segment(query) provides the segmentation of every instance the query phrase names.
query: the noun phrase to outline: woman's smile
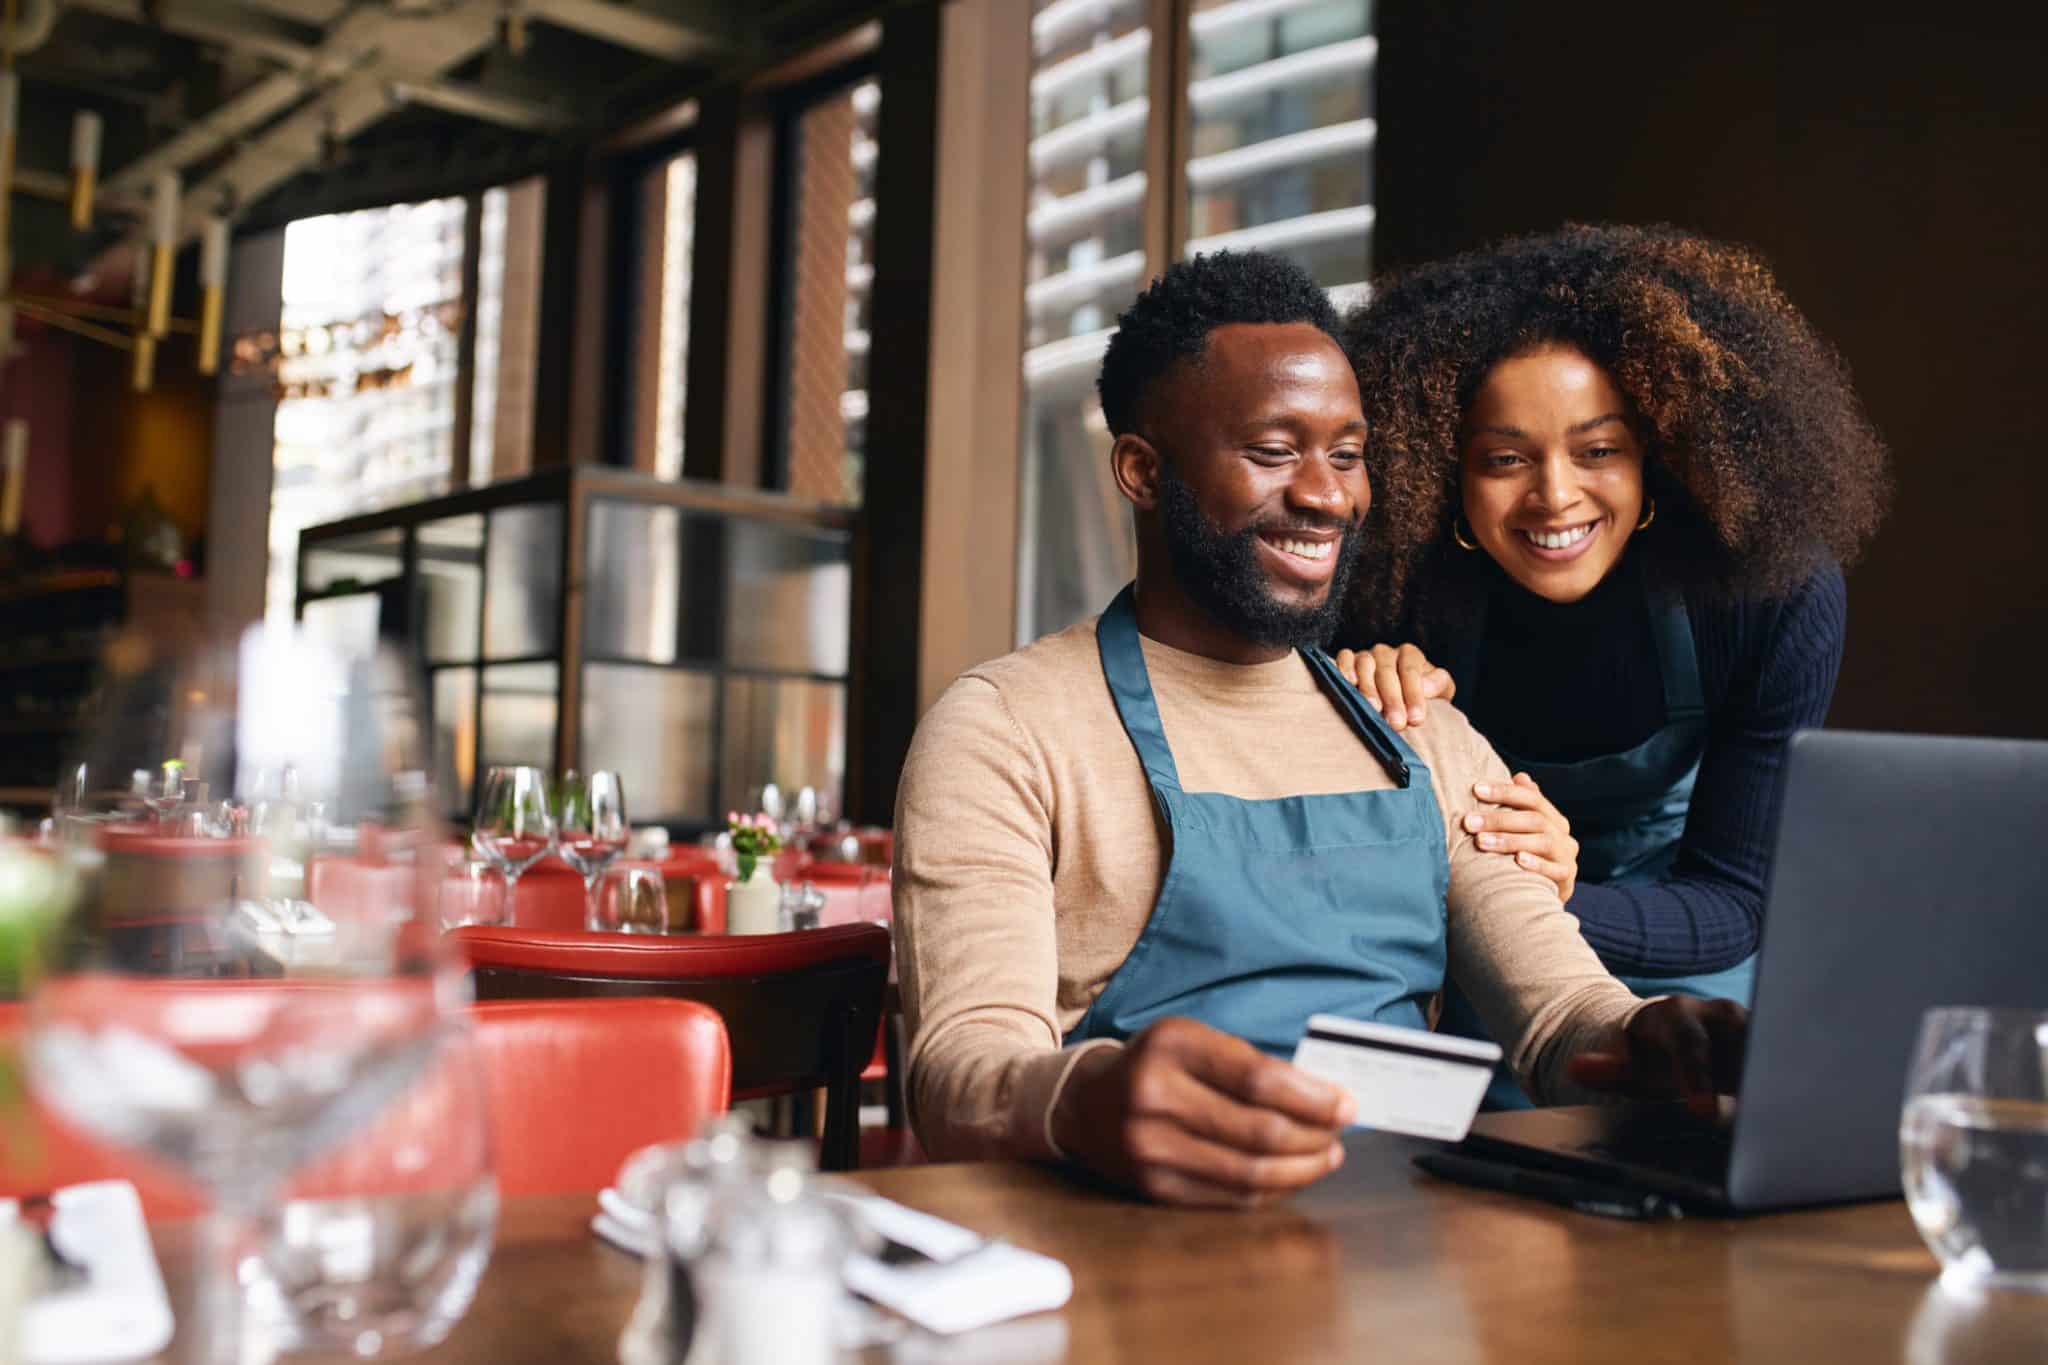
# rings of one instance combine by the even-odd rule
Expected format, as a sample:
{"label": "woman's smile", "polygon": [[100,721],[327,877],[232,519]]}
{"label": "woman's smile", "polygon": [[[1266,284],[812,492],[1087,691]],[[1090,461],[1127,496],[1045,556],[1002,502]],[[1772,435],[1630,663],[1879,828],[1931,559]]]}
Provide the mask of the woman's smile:
{"label": "woman's smile", "polygon": [[1598,533],[1607,519],[1602,517],[1560,527],[1515,527],[1511,532],[1525,552],[1541,560],[1556,563],[1574,560],[1591,548]]}

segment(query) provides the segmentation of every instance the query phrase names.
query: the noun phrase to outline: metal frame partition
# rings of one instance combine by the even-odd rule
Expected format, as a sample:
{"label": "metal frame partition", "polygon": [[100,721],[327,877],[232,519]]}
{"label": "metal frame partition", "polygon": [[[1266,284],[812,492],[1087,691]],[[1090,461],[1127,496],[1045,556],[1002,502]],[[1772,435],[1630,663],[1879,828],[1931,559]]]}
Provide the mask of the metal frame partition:
{"label": "metal frame partition", "polygon": [[448,812],[467,815],[477,773],[495,763],[549,763],[555,768],[614,768],[625,774],[632,817],[692,833],[713,826],[765,781],[820,787],[838,805],[846,761],[854,509],[721,485],[665,481],[614,468],[566,465],[513,481],[309,528],[299,537],[297,615],[316,629],[359,641],[373,634],[398,647],[417,666],[433,724],[435,766]]}

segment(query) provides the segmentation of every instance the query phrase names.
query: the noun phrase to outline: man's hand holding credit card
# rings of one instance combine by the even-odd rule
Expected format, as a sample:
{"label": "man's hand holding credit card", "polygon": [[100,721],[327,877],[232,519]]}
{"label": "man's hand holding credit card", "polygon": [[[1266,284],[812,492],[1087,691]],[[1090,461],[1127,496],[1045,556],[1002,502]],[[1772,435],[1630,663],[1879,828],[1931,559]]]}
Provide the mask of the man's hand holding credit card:
{"label": "man's hand holding credit card", "polygon": [[1344,1090],[1355,1103],[1357,1125],[1415,1136],[1458,1142],[1465,1137],[1502,1050],[1494,1043],[1323,1014],[1313,1015],[1292,1059],[1295,1066]]}

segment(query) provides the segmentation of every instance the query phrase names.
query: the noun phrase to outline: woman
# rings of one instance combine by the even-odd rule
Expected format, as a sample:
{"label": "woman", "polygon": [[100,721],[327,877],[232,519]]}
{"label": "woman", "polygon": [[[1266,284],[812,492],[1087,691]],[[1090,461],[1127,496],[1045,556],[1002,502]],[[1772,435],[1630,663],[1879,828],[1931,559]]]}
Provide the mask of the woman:
{"label": "woman", "polygon": [[[1377,464],[1374,518],[1350,627],[1356,642],[1415,641],[1338,658],[1395,724],[1425,723],[1425,696],[1452,694],[1518,775],[1515,788],[1474,794],[1494,803],[1465,822],[1478,840],[1552,876],[1602,961],[1640,993],[1748,999],[1786,740],[1825,717],[1839,666],[1847,607],[1841,569],[1877,526],[1887,498],[1886,452],[1853,393],[1846,370],[1750,253],[1667,229],[1571,227],[1421,268],[1391,281],[1347,323]],[[1457,997],[1446,999],[1445,1027],[1477,1033],[1477,1020]]]}

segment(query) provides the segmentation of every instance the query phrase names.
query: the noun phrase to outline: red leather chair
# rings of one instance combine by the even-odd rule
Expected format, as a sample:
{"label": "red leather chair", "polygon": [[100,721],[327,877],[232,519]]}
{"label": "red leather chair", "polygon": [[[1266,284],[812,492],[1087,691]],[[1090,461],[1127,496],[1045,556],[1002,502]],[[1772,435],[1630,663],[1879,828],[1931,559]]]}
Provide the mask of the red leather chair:
{"label": "red leather chair", "polygon": [[[613,1179],[627,1155],[649,1143],[687,1139],[705,1118],[726,1110],[731,1092],[731,1059],[724,1026],[715,1011],[693,1001],[664,999],[594,999],[488,1003],[475,1007],[475,1038],[491,1115],[498,1186],[506,1196],[599,1190]],[[17,1196],[89,1180],[123,1177],[136,1182],[148,1218],[190,1217],[206,1207],[202,1193],[173,1169],[136,1152],[109,1145],[73,1128],[40,1104],[32,1104],[27,1123],[0,1142],[0,1196]],[[346,1186],[353,1153],[345,1140],[337,1154],[294,1179],[301,1190]],[[20,1005],[0,1005],[0,1041],[18,1039],[26,1018]],[[276,989],[278,983],[222,982],[217,989]],[[436,1115],[423,1111],[407,1114],[408,1121],[432,1125]],[[407,1132],[380,1131],[379,1141],[403,1140]]]}
{"label": "red leather chair", "polygon": [[656,995],[696,1000],[715,1008],[725,1021],[731,1048],[733,1099],[827,1089],[821,1165],[827,1169],[852,1169],[858,1161],[859,1076],[875,1045],[890,959],[890,933],[883,925],[856,924],[784,934],[736,936],[648,936],[546,932],[503,927],[467,926],[450,932],[472,965],[479,1000]]}
{"label": "red leather chair", "polygon": [[692,1000],[644,998],[481,1002],[475,1006],[476,1035],[492,1112],[499,1188],[506,1196],[600,1190],[615,1177],[625,1157],[645,1145],[689,1138],[705,1118],[726,1111],[731,1093],[731,1057],[726,1029],[715,1010]]}

